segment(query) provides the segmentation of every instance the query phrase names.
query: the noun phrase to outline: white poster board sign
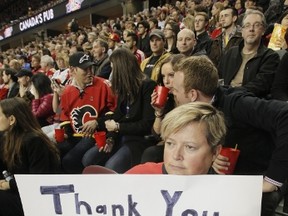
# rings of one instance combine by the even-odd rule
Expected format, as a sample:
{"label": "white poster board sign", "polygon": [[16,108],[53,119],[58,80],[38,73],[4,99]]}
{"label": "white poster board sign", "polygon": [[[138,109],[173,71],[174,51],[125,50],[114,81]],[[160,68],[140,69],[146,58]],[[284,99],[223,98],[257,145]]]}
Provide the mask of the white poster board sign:
{"label": "white poster board sign", "polygon": [[15,175],[24,209],[25,216],[52,216],[61,215],[65,216],[92,215],[123,216],[236,216],[260,216],[262,192],[262,176],[233,176],[211,175],[187,176],[161,175],[101,175]]}

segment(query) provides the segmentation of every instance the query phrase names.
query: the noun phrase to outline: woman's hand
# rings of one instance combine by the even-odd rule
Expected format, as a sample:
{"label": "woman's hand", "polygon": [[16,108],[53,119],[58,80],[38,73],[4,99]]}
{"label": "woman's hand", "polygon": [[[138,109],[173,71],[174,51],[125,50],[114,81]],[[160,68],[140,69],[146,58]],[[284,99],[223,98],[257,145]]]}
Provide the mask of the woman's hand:
{"label": "woman's hand", "polygon": [[10,189],[10,187],[9,182],[8,182],[5,180],[0,180],[0,190],[6,190]]}
{"label": "woman's hand", "polygon": [[57,83],[54,79],[52,79],[51,86],[52,89],[54,93],[58,94],[58,96],[61,96],[65,88],[66,87],[62,85]]}
{"label": "woman's hand", "polygon": [[110,131],[117,131],[117,123],[113,120],[107,120],[106,122],[105,120],[105,125],[107,130]]}
{"label": "woman's hand", "polygon": [[220,171],[222,170],[228,170],[229,164],[230,166],[229,159],[230,158],[221,155],[219,154],[215,160],[212,165],[213,169],[219,174],[224,174],[224,173]]}
{"label": "woman's hand", "polygon": [[163,108],[155,107],[154,105],[158,96],[157,90],[156,92],[154,88],[153,94],[152,92],[151,97],[151,105],[155,111],[156,112],[160,115],[163,115]]}
{"label": "woman's hand", "polygon": [[276,42],[276,46],[282,49],[287,49],[287,44],[285,39],[283,38],[278,38]]}
{"label": "woman's hand", "polygon": [[110,137],[106,139],[106,142],[105,146],[100,148],[99,151],[100,152],[104,151],[106,153],[110,153],[112,150],[115,143],[112,137]]}

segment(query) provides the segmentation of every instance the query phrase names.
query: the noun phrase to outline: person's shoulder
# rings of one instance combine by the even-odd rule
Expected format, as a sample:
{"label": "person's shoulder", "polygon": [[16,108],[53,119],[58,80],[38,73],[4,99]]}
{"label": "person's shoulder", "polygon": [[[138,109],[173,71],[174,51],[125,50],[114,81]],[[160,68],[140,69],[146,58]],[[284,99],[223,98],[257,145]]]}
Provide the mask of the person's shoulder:
{"label": "person's shoulder", "polygon": [[163,174],[162,171],[163,163],[159,163],[147,162],[148,163],[137,165],[135,166],[126,172],[125,174]]}
{"label": "person's shoulder", "polygon": [[27,145],[31,146],[36,145],[42,145],[43,143],[43,137],[39,136],[39,134],[37,134],[34,132],[26,132],[24,137],[23,138],[23,142],[24,146]]}
{"label": "person's shoulder", "polygon": [[156,82],[150,78],[148,77],[146,77],[143,81],[143,85],[156,85]]}
{"label": "person's shoulder", "polygon": [[104,88],[109,87],[110,89],[111,85],[111,82],[108,80],[101,77],[95,76],[93,79],[93,85],[95,86],[97,86],[106,87]]}
{"label": "person's shoulder", "polygon": [[75,91],[77,89],[74,85],[70,84],[66,85],[62,95],[63,98],[63,96],[71,93],[71,91]]}
{"label": "person's shoulder", "polygon": [[142,84],[142,88],[145,89],[149,89],[153,88],[154,89],[156,85],[156,82],[153,80],[147,77],[147,78],[144,79]]}

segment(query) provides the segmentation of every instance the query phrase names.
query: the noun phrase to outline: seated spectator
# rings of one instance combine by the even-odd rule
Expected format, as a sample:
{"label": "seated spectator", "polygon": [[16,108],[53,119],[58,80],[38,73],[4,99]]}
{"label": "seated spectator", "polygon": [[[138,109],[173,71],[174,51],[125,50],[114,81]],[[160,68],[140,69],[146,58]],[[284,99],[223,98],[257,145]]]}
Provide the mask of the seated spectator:
{"label": "seated spectator", "polygon": [[52,77],[55,71],[56,71],[54,67],[55,65],[54,59],[51,56],[47,55],[43,55],[41,58],[40,64],[41,66],[42,71],[43,69],[44,74],[50,78]]}
{"label": "seated spectator", "polygon": [[158,24],[158,20],[156,18],[153,17],[149,18],[149,19],[148,23],[149,21],[150,31],[153,31],[155,29],[159,29]]}
{"label": "seated spectator", "polygon": [[20,62],[16,59],[13,59],[9,61],[9,68],[16,70],[17,72],[20,71],[21,67],[21,66]]}
{"label": "seated spectator", "polygon": [[110,75],[112,70],[108,54],[108,43],[105,41],[101,39],[97,39],[97,40],[93,42],[93,45],[92,54],[94,58],[94,65],[92,66],[93,74],[96,76],[101,77],[105,79],[108,79]]}
{"label": "seated spectator", "polygon": [[195,54],[196,55],[200,54],[200,55],[202,54],[201,50],[198,54],[193,52],[196,42],[195,35],[193,31],[189,29],[184,28],[178,33],[177,38],[177,42],[176,46],[180,53],[186,56],[190,56]]}
{"label": "seated spectator", "polygon": [[8,85],[4,83],[3,76],[4,69],[0,69],[0,100],[7,98],[8,90],[9,90]]}
{"label": "seated spectator", "polygon": [[131,32],[130,34],[129,32],[126,38],[125,46],[132,52],[137,59],[138,63],[141,64],[141,62],[145,59],[145,55],[144,52],[143,52],[137,48],[138,40],[138,36],[134,33]]}
{"label": "seated spectator", "polygon": [[126,43],[126,39],[128,34],[130,33],[134,33],[136,32],[131,30],[125,29],[123,30],[122,39],[123,43]]}
{"label": "seated spectator", "polygon": [[41,63],[40,65],[41,59],[41,57],[40,56],[35,54],[35,56],[34,54],[31,58],[31,63],[32,73],[34,74],[42,72],[40,73],[43,73],[44,72],[42,68],[41,67]]}
{"label": "seated spectator", "polygon": [[211,51],[209,55],[209,57],[213,62],[216,66],[218,66],[220,60],[224,53],[226,53],[231,47],[239,45],[243,38],[241,32],[240,27],[236,25],[237,17],[237,12],[235,8],[229,7],[225,7],[220,13],[220,20],[222,28],[219,34],[213,41],[211,47]]}
{"label": "seated spectator", "polygon": [[64,85],[69,81],[70,77],[68,63],[68,59],[66,59],[66,57],[68,58],[69,57],[63,54],[58,54],[56,58],[56,62],[58,69],[53,74],[51,78],[52,81],[53,79],[60,84]]}
{"label": "seated spectator", "polygon": [[63,71],[59,70],[54,73],[52,78],[51,79],[51,87],[53,91],[52,107],[55,114],[54,116],[53,123],[46,126],[42,127],[42,131],[48,136],[48,138],[54,142],[56,142],[55,137],[55,128],[60,128],[60,118],[61,110],[60,103],[60,99],[66,86],[70,84],[72,79],[70,76],[70,70],[68,67],[67,69]]}
{"label": "seated spectator", "polygon": [[92,71],[92,67],[93,63],[88,55],[82,52],[77,52],[69,57],[70,72],[73,78],[71,84],[66,86],[61,96],[60,101],[61,112],[60,119],[62,123],[69,122],[64,127],[68,139],[57,145],[60,150],[62,161],[62,168],[65,173],[81,173],[83,169],[82,158],[86,151],[95,145],[94,137],[93,139],[92,136],[96,130],[105,130],[104,121],[105,113],[109,111],[114,111],[116,104],[115,98],[111,91],[108,81],[102,78],[93,76]]}
{"label": "seated spectator", "polygon": [[150,27],[149,23],[145,20],[138,22],[137,25],[137,32],[139,36],[139,42],[137,47],[142,51],[145,53],[146,58],[148,58],[152,54],[151,50],[150,43],[149,44],[150,39],[149,35]]}
{"label": "seated spectator", "polygon": [[206,54],[206,55],[210,53],[211,45],[212,41],[206,29],[209,24],[209,18],[206,12],[198,12],[197,13],[195,16],[194,28],[195,30],[196,36],[196,40],[197,42],[195,48],[194,46],[195,51],[193,52],[200,52],[204,51]]}
{"label": "seated spectator", "polygon": [[[0,120],[1,118],[0,131],[5,134],[1,140],[1,154],[0,159],[9,173],[13,174],[46,174],[59,173],[60,164],[58,151],[54,144],[50,142],[50,141],[42,131],[36,119],[27,103],[22,98],[14,97],[16,98],[7,99],[0,101]],[[0,215],[11,215],[24,216],[20,198],[15,179],[13,177],[10,181],[0,180],[0,203],[1,201]]]}
{"label": "seated spectator", "polygon": [[161,30],[157,29],[152,32],[151,32],[149,36],[150,40],[150,45],[152,53],[152,55],[144,60],[141,64],[140,66],[142,71],[150,78],[156,81],[160,70],[160,66],[162,61],[170,55],[164,48],[165,42],[165,37],[164,33]]}
{"label": "seated spectator", "polygon": [[31,69],[31,67],[29,62],[28,61],[27,57],[24,55],[22,55],[20,56],[18,61],[20,62],[22,69],[32,70]]}
{"label": "seated spectator", "polygon": [[221,150],[221,146],[224,142],[224,138],[226,133],[226,128],[223,114],[215,108],[207,103],[196,102],[179,106],[167,114],[164,119],[161,126],[161,136],[164,141],[164,162],[160,163],[147,163],[136,166],[126,172],[126,174],[163,174],[186,175],[215,174],[215,172],[211,166],[211,165]]}
{"label": "seated spectator", "polygon": [[103,149],[99,149],[95,146],[86,153],[83,158],[83,162],[84,166],[97,163],[99,156],[99,152],[103,151],[107,153],[113,152],[115,154],[106,162],[105,166],[116,171],[117,172],[122,173],[126,171],[136,164],[140,163],[142,153],[149,145],[149,141],[146,140],[144,136],[150,134],[154,118],[153,109],[150,104],[150,97],[155,87],[156,83],[143,74],[135,57],[127,48],[119,48],[112,53],[110,60],[113,66],[112,89],[117,98],[117,105],[112,119],[105,121],[105,125],[108,132],[107,139],[109,140]]}
{"label": "seated spectator", "polygon": [[13,69],[7,68],[5,68],[3,72],[2,77],[4,84],[8,86],[8,94],[7,92],[6,98],[11,98],[17,96],[17,95],[19,92],[19,84],[17,82],[18,78],[16,77],[17,71]]}
{"label": "seated spectator", "polygon": [[187,14],[186,17],[184,17],[180,26],[180,30],[184,29],[185,28],[189,29],[193,31],[194,31],[194,24],[195,20],[194,16],[193,16],[189,14]]}
{"label": "seated spectator", "polygon": [[179,52],[176,46],[177,38],[177,34],[179,33],[180,29],[178,23],[171,21],[170,21],[166,23],[163,30],[165,38],[165,46],[164,46],[167,52],[171,52],[169,53],[174,54],[180,53]]}
{"label": "seated spectator", "polygon": [[111,33],[109,36],[108,41],[108,48],[109,48],[107,52],[109,56],[111,55],[113,51],[117,49],[120,45],[119,45],[121,41],[120,37],[119,35],[115,33]]}
{"label": "seated spectator", "polygon": [[168,15],[168,8],[165,8],[163,7],[160,12],[158,19],[159,19],[158,21],[158,25],[162,31],[164,28],[164,26],[166,22]]}
{"label": "seated spectator", "polygon": [[155,119],[152,130],[152,135],[148,138],[157,145],[152,146],[147,148],[144,152],[142,156],[141,163],[150,162],[163,162],[163,148],[164,150],[163,142],[161,138],[160,130],[163,118],[165,117],[165,115],[175,107],[175,104],[172,92],[172,85],[174,76],[174,72],[173,68],[176,63],[180,61],[180,59],[185,58],[185,56],[181,54],[176,54],[170,56],[163,61],[161,66],[159,75],[157,81],[157,85],[164,86],[170,89],[170,91],[168,95],[168,99],[164,107],[158,108],[160,107],[153,106],[158,96],[156,91],[154,90],[151,96],[151,104],[155,112]]}
{"label": "seated spectator", "polygon": [[21,69],[16,75],[18,78],[19,89],[19,93],[20,94],[16,95],[22,98],[30,105],[33,99],[34,99],[34,95],[30,92],[31,88],[31,84],[32,84],[31,80],[32,74],[31,70],[23,69]]}
{"label": "seated spectator", "polygon": [[274,72],[278,65],[280,60],[278,54],[272,50],[265,47],[262,43],[262,37],[265,31],[266,24],[264,14],[259,11],[253,10],[246,13],[243,19],[242,34],[243,40],[238,47],[233,47],[224,54],[221,59],[218,67],[220,76],[224,79],[224,84],[234,87],[243,88],[251,92],[258,97],[266,97],[270,93],[270,89],[274,78]]}
{"label": "seated spectator", "polygon": [[31,92],[34,96],[34,98],[31,103],[32,113],[34,114],[38,121],[41,127],[48,125],[52,123],[53,123],[54,114],[52,106],[52,100],[53,96],[52,92],[51,83],[50,79],[45,75],[43,73],[34,74],[31,78],[32,85],[30,90]]}
{"label": "seated spectator", "polygon": [[221,26],[222,26],[220,22],[220,13],[224,8],[224,6],[222,2],[215,2],[212,7],[211,14],[212,15],[209,21],[209,33],[211,36],[211,38],[215,38],[217,35],[215,37],[215,32],[220,29],[220,33],[221,31]]}
{"label": "seated spectator", "polygon": [[236,0],[234,4],[234,8],[237,10],[238,16],[244,13],[245,11],[244,0]]}

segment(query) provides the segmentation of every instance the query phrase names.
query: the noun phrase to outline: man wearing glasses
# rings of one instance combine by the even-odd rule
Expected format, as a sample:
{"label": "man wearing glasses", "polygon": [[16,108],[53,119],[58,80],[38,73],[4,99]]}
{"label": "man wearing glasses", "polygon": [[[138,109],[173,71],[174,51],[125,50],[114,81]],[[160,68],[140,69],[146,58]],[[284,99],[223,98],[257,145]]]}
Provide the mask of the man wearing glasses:
{"label": "man wearing glasses", "polygon": [[262,43],[262,37],[265,31],[266,23],[265,18],[262,12],[253,10],[246,13],[243,19],[242,32],[243,41],[237,47],[233,47],[226,53],[222,56],[218,69],[219,70],[220,78],[224,78],[224,85],[228,85],[237,88],[243,88],[253,93],[258,97],[266,97],[270,92],[271,85],[274,78],[274,72],[279,63],[279,57],[277,53],[272,50],[265,47]]}

